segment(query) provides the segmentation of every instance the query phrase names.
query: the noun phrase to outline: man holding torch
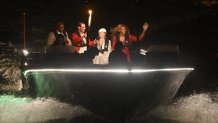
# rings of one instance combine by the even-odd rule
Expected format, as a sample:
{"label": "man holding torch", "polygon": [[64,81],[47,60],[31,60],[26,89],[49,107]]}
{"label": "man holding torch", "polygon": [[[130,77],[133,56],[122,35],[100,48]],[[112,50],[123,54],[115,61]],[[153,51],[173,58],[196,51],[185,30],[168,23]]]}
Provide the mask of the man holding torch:
{"label": "man holding torch", "polygon": [[[95,44],[95,42],[90,40],[91,39],[87,38],[86,25],[84,22],[79,22],[77,25],[77,31],[72,34],[72,39],[73,43],[72,43],[74,47],[74,51],[77,53],[81,54],[85,52],[86,50],[87,52],[87,46],[94,46]],[[91,16],[92,12],[93,11],[89,10],[89,14],[90,14],[88,21],[88,31],[90,30],[91,22]]]}

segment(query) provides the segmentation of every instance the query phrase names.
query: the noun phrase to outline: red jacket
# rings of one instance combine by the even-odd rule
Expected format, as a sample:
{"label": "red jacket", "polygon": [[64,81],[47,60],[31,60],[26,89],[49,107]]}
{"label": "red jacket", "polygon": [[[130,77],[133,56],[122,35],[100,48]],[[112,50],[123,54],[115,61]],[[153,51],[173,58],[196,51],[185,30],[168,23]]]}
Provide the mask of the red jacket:
{"label": "red jacket", "polygon": [[[74,32],[71,37],[72,39],[72,45],[74,46],[74,50],[77,52],[79,52],[80,48],[85,46],[84,45],[82,42],[83,42],[83,36],[82,38],[78,32]],[[88,39],[88,45],[90,46],[94,46],[95,45],[94,41],[93,41],[90,39]]]}
{"label": "red jacket", "polygon": [[[128,63],[130,63],[131,59],[131,58],[128,46],[125,46],[126,45],[126,42],[122,42],[122,43],[124,47],[122,48],[122,52],[126,55]],[[128,37],[128,42],[132,42],[137,41],[137,36],[135,36],[131,34],[129,34]],[[117,40],[116,42],[117,38],[116,35],[115,35],[112,40],[112,50],[116,50],[115,47]]]}

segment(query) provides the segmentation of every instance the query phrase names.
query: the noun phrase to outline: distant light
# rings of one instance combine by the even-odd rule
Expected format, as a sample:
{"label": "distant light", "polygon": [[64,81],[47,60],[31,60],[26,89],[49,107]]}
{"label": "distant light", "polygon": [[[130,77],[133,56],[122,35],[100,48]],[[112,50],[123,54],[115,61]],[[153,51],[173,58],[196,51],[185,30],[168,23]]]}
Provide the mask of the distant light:
{"label": "distant light", "polygon": [[25,48],[23,51],[24,56],[27,56],[29,53]]}
{"label": "distant light", "polygon": [[88,1],[88,0],[84,0],[84,1],[87,5]]}
{"label": "distant light", "polygon": [[28,63],[26,62],[25,61],[24,66],[28,66]]}
{"label": "distant light", "polygon": [[33,72],[48,73],[60,73],[65,72],[76,73],[80,72],[91,73],[100,73],[98,72],[105,73],[143,73],[147,72],[164,71],[176,71],[191,70],[195,70],[192,68],[169,68],[165,69],[134,69],[130,70],[126,69],[32,69],[24,71],[24,75],[26,78],[28,74]]}

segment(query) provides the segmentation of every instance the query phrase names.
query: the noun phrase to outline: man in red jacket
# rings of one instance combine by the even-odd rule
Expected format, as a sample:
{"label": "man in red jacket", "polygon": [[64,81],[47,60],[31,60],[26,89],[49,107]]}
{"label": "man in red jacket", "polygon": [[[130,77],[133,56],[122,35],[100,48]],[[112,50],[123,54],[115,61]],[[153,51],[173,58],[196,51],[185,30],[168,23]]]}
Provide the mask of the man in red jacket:
{"label": "man in red jacket", "polygon": [[[77,26],[77,31],[72,34],[72,43],[73,41],[72,46],[73,44],[74,50],[75,52],[80,54],[85,52],[86,50],[87,52],[87,44],[88,46],[92,46],[96,43],[93,41],[91,41],[91,40],[87,38],[86,26],[84,22],[79,22]],[[86,40],[88,39],[88,41]]]}

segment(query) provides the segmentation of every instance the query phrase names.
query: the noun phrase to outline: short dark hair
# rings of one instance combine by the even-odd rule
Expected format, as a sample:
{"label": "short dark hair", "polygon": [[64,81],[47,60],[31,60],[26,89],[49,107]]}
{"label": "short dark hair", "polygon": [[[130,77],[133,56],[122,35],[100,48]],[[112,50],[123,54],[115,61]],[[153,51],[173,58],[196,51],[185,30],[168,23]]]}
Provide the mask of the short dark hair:
{"label": "short dark hair", "polygon": [[83,22],[78,22],[77,24],[77,28],[79,25],[79,28],[82,24],[86,24]]}

